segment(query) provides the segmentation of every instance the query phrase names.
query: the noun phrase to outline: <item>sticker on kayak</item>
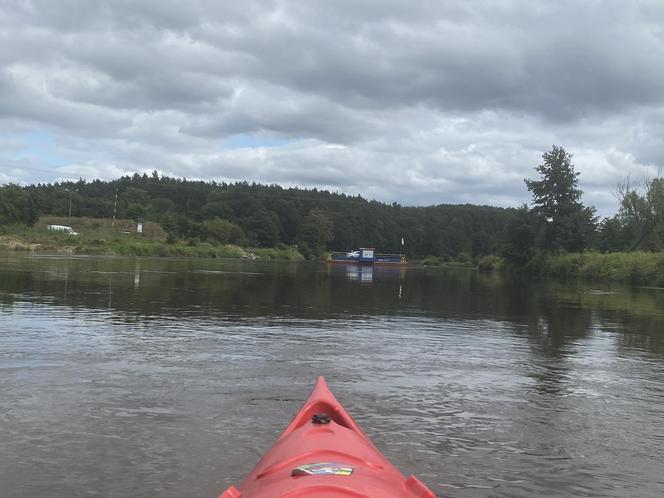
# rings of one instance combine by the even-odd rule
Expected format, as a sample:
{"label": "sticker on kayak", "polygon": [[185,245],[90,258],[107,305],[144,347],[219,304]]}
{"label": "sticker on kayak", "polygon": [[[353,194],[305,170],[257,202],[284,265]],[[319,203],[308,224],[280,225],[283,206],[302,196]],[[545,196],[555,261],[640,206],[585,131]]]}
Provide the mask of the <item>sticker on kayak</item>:
{"label": "sticker on kayak", "polygon": [[294,476],[319,475],[327,475],[348,476],[353,473],[353,467],[344,464],[336,463],[315,463],[313,464],[308,464],[297,467],[293,469],[291,475]]}

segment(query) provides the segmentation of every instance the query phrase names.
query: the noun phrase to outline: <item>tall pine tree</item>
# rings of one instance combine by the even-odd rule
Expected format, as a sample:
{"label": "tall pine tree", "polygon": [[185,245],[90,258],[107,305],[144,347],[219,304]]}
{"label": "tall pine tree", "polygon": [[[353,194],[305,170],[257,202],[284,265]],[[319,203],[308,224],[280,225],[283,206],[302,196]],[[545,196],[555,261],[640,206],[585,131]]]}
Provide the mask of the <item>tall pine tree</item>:
{"label": "tall pine tree", "polygon": [[572,163],[572,155],[563,148],[554,145],[552,150],[543,154],[543,163],[537,166],[536,170],[540,176],[540,180],[525,180],[528,189],[533,193],[533,213],[540,218],[540,227],[537,243],[540,248],[553,251],[580,251],[588,247],[595,233],[597,221],[594,208],[584,206],[581,201],[582,192],[578,187],[578,178],[580,173],[576,172]]}

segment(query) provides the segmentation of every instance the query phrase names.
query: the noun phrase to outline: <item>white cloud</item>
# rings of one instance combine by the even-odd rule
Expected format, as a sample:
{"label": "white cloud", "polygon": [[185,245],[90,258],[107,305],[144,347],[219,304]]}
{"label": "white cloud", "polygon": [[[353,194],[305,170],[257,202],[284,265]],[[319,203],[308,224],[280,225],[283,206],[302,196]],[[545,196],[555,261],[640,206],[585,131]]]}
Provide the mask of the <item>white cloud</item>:
{"label": "white cloud", "polygon": [[[661,34],[664,12],[660,2],[509,1],[451,2],[387,0],[298,2],[287,0],[233,2],[191,1],[186,9],[173,0],[147,1],[36,0],[0,3],[0,133],[0,181],[45,181],[64,177],[111,178],[126,172],[155,170],[191,178],[257,181],[333,189],[408,204],[459,202],[516,205],[529,199],[522,178],[533,175],[541,154],[556,143],[574,153],[587,203],[595,204],[604,215],[615,210],[614,186],[627,175],[638,176],[664,166],[664,38]],[[56,162],[11,138],[38,129],[52,136]],[[223,144],[238,135],[256,137],[256,147],[226,150]],[[283,145],[260,148],[261,139]]]}

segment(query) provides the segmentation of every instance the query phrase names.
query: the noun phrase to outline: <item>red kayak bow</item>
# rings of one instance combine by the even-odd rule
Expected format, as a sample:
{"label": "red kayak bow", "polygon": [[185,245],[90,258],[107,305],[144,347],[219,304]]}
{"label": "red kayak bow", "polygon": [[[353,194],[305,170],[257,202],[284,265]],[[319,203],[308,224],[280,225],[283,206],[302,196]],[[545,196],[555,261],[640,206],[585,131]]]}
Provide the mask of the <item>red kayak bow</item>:
{"label": "red kayak bow", "polygon": [[381,454],[330,391],[323,377],[319,377],[311,394],[298,413],[273,446],[262,458],[238,489],[232,486],[222,493],[219,498],[435,498],[435,494],[414,476],[406,478]]}

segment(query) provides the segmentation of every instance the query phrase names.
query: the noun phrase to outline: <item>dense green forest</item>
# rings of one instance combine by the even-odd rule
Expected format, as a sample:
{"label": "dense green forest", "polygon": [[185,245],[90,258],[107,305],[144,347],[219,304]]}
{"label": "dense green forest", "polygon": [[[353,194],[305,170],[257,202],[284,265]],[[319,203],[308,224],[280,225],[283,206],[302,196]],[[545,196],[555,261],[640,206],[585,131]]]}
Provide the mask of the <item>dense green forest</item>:
{"label": "dense green forest", "polygon": [[515,210],[473,205],[442,205],[427,207],[406,207],[315,189],[284,188],[280,186],[243,183],[230,184],[187,180],[160,176],[156,172],[151,175],[137,174],[112,181],[84,181],[33,185],[25,187],[11,185],[0,188],[0,225],[16,223],[32,224],[41,215],[68,216],[71,197],[71,214],[75,217],[111,218],[114,213],[119,218],[142,218],[160,223],[171,238],[208,241],[263,247],[296,244],[305,255],[319,254],[324,249],[346,251],[362,246],[375,247],[382,252],[404,252],[411,256],[434,254],[447,258],[474,257],[501,252],[506,225]]}
{"label": "dense green forest", "polygon": [[636,186],[627,181],[620,188],[619,210],[616,216],[599,220],[593,207],[584,207],[571,155],[561,147],[555,147],[542,155],[542,163],[534,169],[539,178],[524,180],[533,197],[532,207],[508,208],[468,205],[440,205],[424,207],[409,207],[314,189],[286,188],[276,185],[204,182],[161,176],[156,172],[123,177],[113,181],[84,181],[0,187],[0,228],[18,224],[31,225],[42,215],[60,216],[143,219],[161,224],[171,241],[186,240],[259,247],[296,246],[306,256],[320,255],[325,250],[348,251],[362,246],[375,247],[381,252],[404,253],[411,257],[433,255],[443,259],[477,260],[486,255],[499,255],[513,265],[522,266],[543,253],[565,253],[586,251],[615,252],[634,250],[658,251],[664,249],[664,178],[646,179]]}

